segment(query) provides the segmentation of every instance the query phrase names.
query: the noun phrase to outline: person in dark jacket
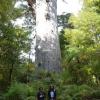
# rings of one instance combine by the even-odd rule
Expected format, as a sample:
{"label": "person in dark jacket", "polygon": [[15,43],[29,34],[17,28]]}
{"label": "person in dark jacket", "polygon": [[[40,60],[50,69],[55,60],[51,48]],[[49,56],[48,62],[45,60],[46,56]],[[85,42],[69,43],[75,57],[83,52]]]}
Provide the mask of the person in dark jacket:
{"label": "person in dark jacket", "polygon": [[45,92],[44,92],[42,87],[40,87],[38,92],[37,95],[37,100],[45,100],[46,96]]}
{"label": "person in dark jacket", "polygon": [[48,100],[56,100],[56,91],[54,87],[54,86],[51,85],[48,91]]}

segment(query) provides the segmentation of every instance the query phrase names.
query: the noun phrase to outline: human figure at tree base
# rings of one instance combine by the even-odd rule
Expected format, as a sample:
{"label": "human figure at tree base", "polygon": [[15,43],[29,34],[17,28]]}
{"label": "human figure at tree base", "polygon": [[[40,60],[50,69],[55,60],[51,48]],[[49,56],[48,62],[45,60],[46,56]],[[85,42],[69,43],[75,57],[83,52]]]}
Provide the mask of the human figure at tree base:
{"label": "human figure at tree base", "polygon": [[56,91],[54,87],[54,86],[51,85],[48,91],[48,100],[56,100]]}
{"label": "human figure at tree base", "polygon": [[38,92],[37,95],[37,100],[45,100],[46,96],[45,92],[44,92],[42,87],[40,87]]}

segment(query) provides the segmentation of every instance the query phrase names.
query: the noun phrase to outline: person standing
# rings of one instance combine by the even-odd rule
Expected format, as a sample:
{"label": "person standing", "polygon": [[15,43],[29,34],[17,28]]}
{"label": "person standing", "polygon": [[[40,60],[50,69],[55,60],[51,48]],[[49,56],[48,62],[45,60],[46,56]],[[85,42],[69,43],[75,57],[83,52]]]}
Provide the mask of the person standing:
{"label": "person standing", "polygon": [[56,100],[56,91],[54,87],[54,86],[51,85],[48,91],[48,100]]}
{"label": "person standing", "polygon": [[37,95],[37,100],[45,100],[46,96],[46,95],[42,87],[40,87],[38,92]]}

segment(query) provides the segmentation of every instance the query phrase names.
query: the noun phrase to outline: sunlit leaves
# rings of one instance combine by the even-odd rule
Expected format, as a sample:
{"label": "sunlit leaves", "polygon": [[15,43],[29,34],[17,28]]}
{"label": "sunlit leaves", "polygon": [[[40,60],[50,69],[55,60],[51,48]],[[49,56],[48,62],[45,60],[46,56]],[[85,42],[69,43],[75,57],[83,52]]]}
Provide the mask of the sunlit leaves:
{"label": "sunlit leaves", "polygon": [[[100,68],[99,69],[100,63],[99,62],[100,56],[100,22],[100,16],[96,9],[100,5],[96,2],[100,2],[98,0],[94,1],[95,0],[85,0],[86,3],[83,8],[84,8],[79,14],[78,16],[71,16],[69,20],[69,23],[72,24],[73,28],[71,29],[68,28],[64,30],[64,35],[63,33],[64,41],[68,43],[67,44],[63,44],[65,48],[63,48],[64,56],[63,58],[66,64],[63,65],[66,67],[68,67],[68,69],[73,77],[74,82],[79,83],[77,82],[91,84],[93,83],[94,85],[94,80],[93,76],[98,81],[99,77],[98,79],[100,72],[99,74]],[[95,82],[95,84],[98,84],[96,81]]]}
{"label": "sunlit leaves", "polygon": [[0,20],[3,22],[8,21],[10,18],[11,20],[12,13],[14,8],[15,0],[0,0],[0,16],[1,16]]}

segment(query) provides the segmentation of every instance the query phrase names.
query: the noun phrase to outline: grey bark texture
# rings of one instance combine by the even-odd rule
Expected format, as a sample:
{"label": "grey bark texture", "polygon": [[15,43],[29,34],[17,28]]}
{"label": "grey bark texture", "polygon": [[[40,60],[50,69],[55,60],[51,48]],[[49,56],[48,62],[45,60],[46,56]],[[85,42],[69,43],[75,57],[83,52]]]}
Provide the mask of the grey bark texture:
{"label": "grey bark texture", "polygon": [[43,69],[51,72],[52,71],[59,72],[61,68],[60,65],[60,58],[61,60],[60,49],[59,40],[57,26],[57,0],[36,0],[36,54],[35,56],[36,60],[35,58],[37,68]]}

